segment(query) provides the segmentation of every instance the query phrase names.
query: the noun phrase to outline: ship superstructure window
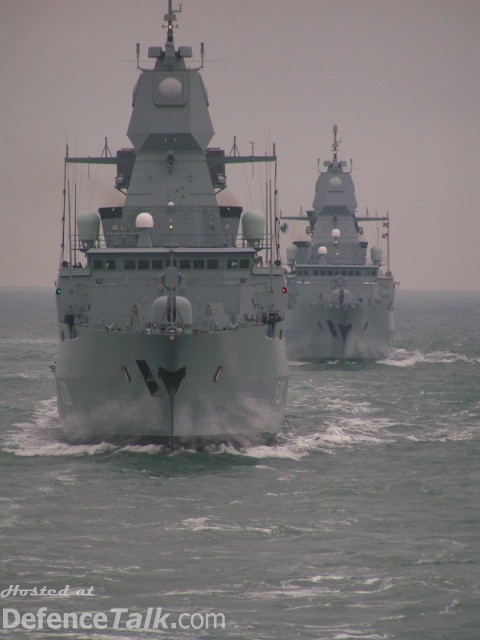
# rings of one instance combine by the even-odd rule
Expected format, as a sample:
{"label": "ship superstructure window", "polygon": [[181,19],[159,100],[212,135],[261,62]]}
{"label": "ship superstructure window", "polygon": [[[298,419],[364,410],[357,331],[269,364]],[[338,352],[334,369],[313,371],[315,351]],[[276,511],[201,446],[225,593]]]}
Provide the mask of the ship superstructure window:
{"label": "ship superstructure window", "polygon": [[240,259],[239,264],[239,268],[242,269],[250,269],[250,260],[248,259]]}
{"label": "ship superstructure window", "polygon": [[135,260],[129,259],[125,260],[124,261],[124,268],[127,270],[135,270],[136,266],[136,264]]}
{"label": "ship superstructure window", "polygon": [[191,261],[187,259],[180,259],[179,264],[179,268],[182,269],[190,269],[191,267]]}
{"label": "ship superstructure window", "polygon": [[163,269],[163,260],[161,259],[153,259],[152,262],[152,269],[155,270],[159,270]]}
{"label": "ship superstructure window", "polygon": [[138,262],[138,269],[141,270],[148,270],[150,267],[150,261],[145,259],[139,259]]}
{"label": "ship superstructure window", "polygon": [[193,268],[196,269],[205,269],[205,260],[201,259],[194,259],[193,262]]}
{"label": "ship superstructure window", "polygon": [[218,269],[219,267],[219,263],[218,259],[208,259],[207,262],[207,269]]}
{"label": "ship superstructure window", "polygon": [[95,259],[93,261],[93,268],[97,270],[102,270],[104,266],[103,260]]}
{"label": "ship superstructure window", "polygon": [[111,259],[107,259],[105,262],[105,268],[108,270],[114,270],[116,269],[116,265],[115,260]]}
{"label": "ship superstructure window", "polygon": [[239,264],[239,261],[236,259],[227,259],[227,268],[230,269],[234,269],[238,268]]}

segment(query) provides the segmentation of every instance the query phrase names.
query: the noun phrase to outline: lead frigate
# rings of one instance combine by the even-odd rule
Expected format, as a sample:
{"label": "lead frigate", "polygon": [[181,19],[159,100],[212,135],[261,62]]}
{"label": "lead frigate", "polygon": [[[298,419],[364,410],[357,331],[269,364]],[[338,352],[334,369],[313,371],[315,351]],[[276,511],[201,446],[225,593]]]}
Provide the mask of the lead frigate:
{"label": "lead frigate", "polygon": [[242,207],[225,198],[225,164],[241,162],[276,162],[275,154],[261,156],[232,154],[208,146],[213,134],[206,91],[199,71],[202,66],[188,69],[186,59],[192,56],[191,46],[175,48],[173,30],[177,12],[168,2],[166,47],[149,47],[149,57],[156,61],[151,69],[140,69],[137,44],[137,66],[141,72],[133,94],[133,109],[127,134],[134,147],[120,150],[112,157],[70,157],[66,154],[66,174],[70,163],[111,164],[116,166],[115,188],[126,195],[123,206],[100,207],[97,211],[64,214],[64,238],[56,291],[60,342],[55,372],[59,413],[67,441],[76,442],[110,440],[127,442],[164,441],[172,445],[227,441],[237,444],[257,441],[276,433],[283,424],[288,380],[288,365],[283,337],[286,308],[285,274],[272,250],[273,225],[257,210],[242,211]]}
{"label": "lead frigate", "polygon": [[[317,180],[313,209],[300,216],[284,216],[283,219],[305,221],[310,240],[296,241],[287,248],[287,260],[290,270],[288,277],[288,306],[286,335],[288,356],[293,361],[317,361],[333,359],[372,360],[386,358],[391,349],[394,332],[393,309],[396,285],[390,267],[389,234],[390,221],[388,216],[359,216],[356,212],[357,205],[351,172],[345,170],[346,162],[338,160],[337,125],[333,127],[334,139],[332,147],[333,157],[331,161],[325,161],[326,171],[321,172]],[[376,223],[378,236],[382,235],[388,245],[385,262],[380,244],[371,247],[369,261],[367,255],[368,244],[363,227],[366,223]]]}

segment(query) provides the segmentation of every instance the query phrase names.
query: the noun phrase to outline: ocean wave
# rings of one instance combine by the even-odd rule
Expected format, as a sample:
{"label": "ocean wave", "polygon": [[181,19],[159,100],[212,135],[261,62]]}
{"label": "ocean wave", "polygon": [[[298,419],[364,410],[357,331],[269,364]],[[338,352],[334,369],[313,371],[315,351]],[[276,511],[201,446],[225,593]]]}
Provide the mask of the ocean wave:
{"label": "ocean wave", "polygon": [[405,349],[398,348],[393,350],[391,355],[388,359],[379,360],[377,364],[400,367],[410,367],[419,364],[443,364],[462,363],[475,365],[480,363],[480,358],[471,358],[463,354],[446,351],[435,351],[424,353],[417,351],[409,351]]}
{"label": "ocean wave", "polygon": [[180,523],[180,527],[176,526],[175,528],[186,529],[193,531],[211,531],[228,532],[244,532],[265,534],[269,535],[273,533],[273,527],[257,527],[249,525],[235,525],[211,521],[215,518],[212,516],[205,516],[207,517],[188,518]]}

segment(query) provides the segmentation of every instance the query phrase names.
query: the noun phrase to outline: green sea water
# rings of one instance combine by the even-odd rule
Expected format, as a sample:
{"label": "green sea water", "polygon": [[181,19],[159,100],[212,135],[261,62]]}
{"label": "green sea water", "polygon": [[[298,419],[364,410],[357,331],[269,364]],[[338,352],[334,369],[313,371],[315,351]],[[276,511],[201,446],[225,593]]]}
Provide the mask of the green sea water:
{"label": "green sea water", "polygon": [[[395,312],[397,331],[392,357],[377,363],[291,364],[287,423],[276,446],[168,453],[159,446],[117,447],[107,444],[74,447],[63,443],[56,409],[52,371],[57,345],[53,290],[2,289],[0,307],[0,597],[0,606],[11,611],[0,622],[1,638],[138,639],[142,638],[258,640],[283,639],[341,640],[362,639],[475,640],[480,631],[480,293],[399,292]],[[15,614],[36,613],[41,606],[56,614],[103,614],[107,628],[13,629]],[[167,628],[147,628],[148,611],[168,613]],[[200,624],[210,614],[223,614],[224,626],[215,628]],[[113,628],[114,610],[122,610],[119,628]],[[187,617],[196,624],[181,628]]]}

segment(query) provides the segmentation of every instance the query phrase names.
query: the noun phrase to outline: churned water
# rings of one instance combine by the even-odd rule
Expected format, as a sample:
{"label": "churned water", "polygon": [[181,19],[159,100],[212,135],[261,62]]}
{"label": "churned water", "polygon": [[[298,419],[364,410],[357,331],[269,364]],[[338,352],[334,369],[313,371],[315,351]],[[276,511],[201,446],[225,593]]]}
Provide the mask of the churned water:
{"label": "churned water", "polygon": [[0,306],[0,588],[3,611],[0,638],[138,639],[142,638],[258,640],[287,639],[349,640],[366,639],[473,640],[480,637],[480,293],[439,293],[399,292],[396,307],[396,346],[390,359],[376,363],[292,363],[287,424],[276,446],[237,451],[224,448],[204,452],[178,451],[172,455],[159,447],[70,446],[62,442],[54,396],[52,365],[56,351],[53,290],[2,290]]}

